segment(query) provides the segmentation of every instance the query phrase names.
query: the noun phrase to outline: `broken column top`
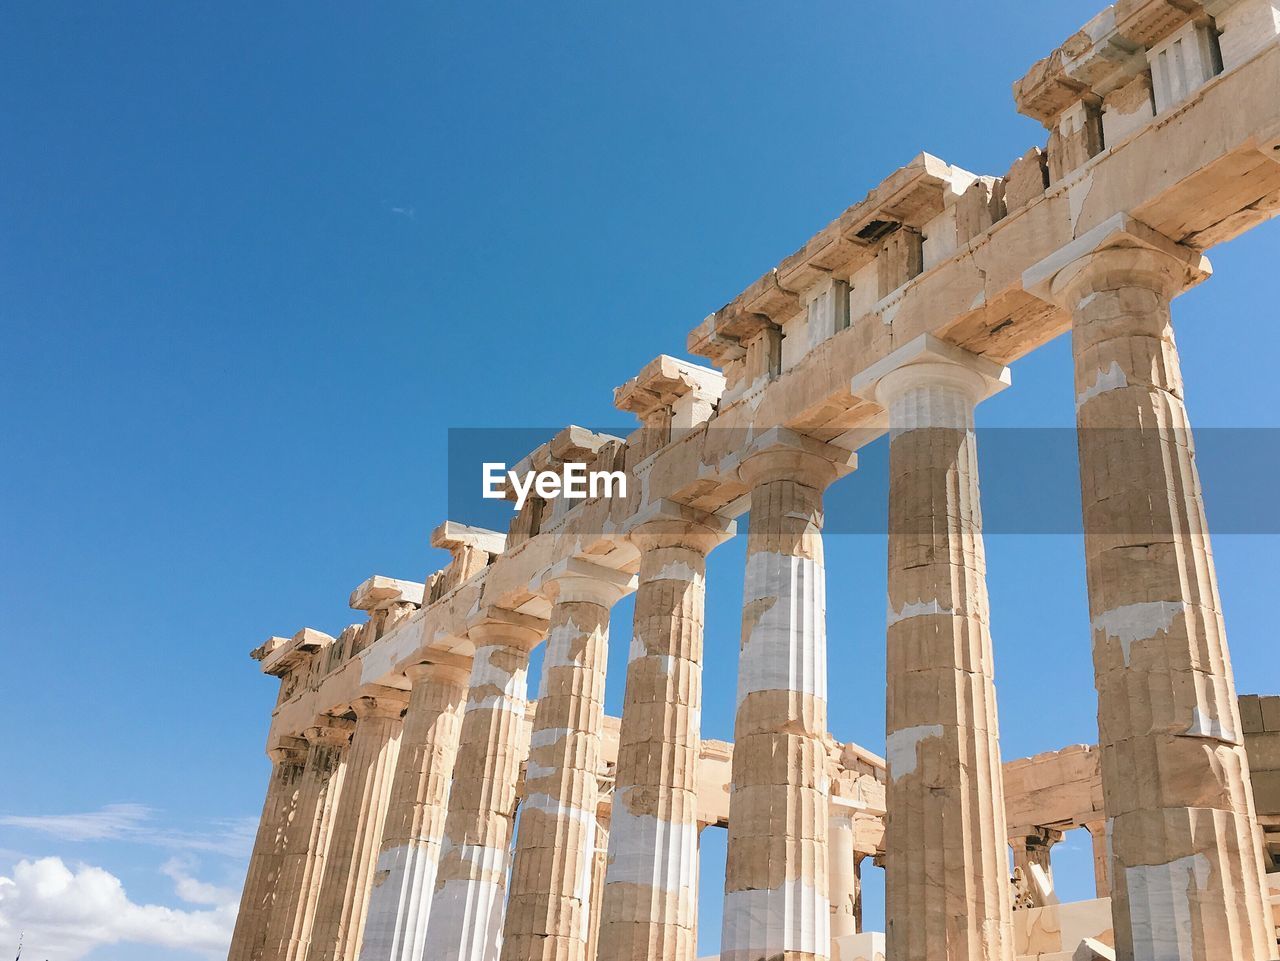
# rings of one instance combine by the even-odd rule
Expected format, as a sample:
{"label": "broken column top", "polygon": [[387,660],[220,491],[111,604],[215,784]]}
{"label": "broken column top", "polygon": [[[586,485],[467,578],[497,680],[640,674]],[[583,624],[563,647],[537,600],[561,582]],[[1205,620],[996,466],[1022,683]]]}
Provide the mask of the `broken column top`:
{"label": "broken column top", "polygon": [[273,637],[255,651],[254,655],[265,648],[270,648],[260,659],[262,673],[283,677],[303,663],[315,652],[333,643],[334,638],[315,629],[304,628],[289,639]]}
{"label": "broken column top", "polygon": [[636,376],[614,390],[614,405],[618,410],[632,412],[642,419],[657,409],[672,406],[676,401],[691,395],[712,405],[717,402],[724,389],[725,379],[718,371],[663,354],[646,364]]}
{"label": "broken column top", "polygon": [[[446,521],[433,530],[430,537],[431,546],[455,552],[463,548],[472,548],[481,550],[492,555],[500,554],[504,550],[506,537],[501,533],[452,521]],[[420,590],[423,585],[416,585]]]}
{"label": "broken column top", "polygon": [[927,153],[921,153],[876,186],[863,200],[851,206],[804,245],[689,333],[686,346],[691,354],[708,358],[719,367],[742,357],[746,342],[765,326],[782,323],[802,309],[801,294],[828,276],[844,280],[875,257],[881,240],[903,226],[919,228],[945,209],[947,192],[963,193],[978,177]]}
{"label": "broken column top", "polygon": [[349,605],[352,609],[370,611],[399,602],[421,606],[423,602],[425,584],[387,577],[380,575],[374,575],[362,582],[350,595]]}
{"label": "broken column top", "polygon": [[1100,98],[1123,85],[1148,67],[1145,51],[1191,20],[1205,16],[1204,8],[1194,0],[1121,0],[1094,17],[1048,56],[1035,63],[1024,77],[1014,83],[1013,90],[1019,112],[1049,125],[1067,108],[1084,99]]}

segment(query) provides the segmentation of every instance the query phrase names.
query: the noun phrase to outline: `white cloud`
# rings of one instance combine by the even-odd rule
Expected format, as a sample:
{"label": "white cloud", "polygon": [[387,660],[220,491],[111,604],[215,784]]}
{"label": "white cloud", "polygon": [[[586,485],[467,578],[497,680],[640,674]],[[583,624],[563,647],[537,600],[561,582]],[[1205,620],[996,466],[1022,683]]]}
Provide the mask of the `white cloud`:
{"label": "white cloud", "polygon": [[218,819],[211,822],[209,830],[195,831],[156,826],[157,811],[145,805],[125,803],[108,805],[96,811],[80,813],[45,815],[0,815],[0,825],[38,833],[64,841],[74,842],[119,840],[151,845],[173,850],[223,855],[232,858],[248,858],[257,825],[257,818]]}
{"label": "white cloud", "polygon": [[238,892],[232,889],[214,885],[197,880],[189,873],[193,865],[191,861],[186,859],[174,858],[165,863],[160,870],[174,881],[176,894],[181,900],[190,904],[219,906],[234,905],[238,902]]}
{"label": "white cloud", "polygon": [[16,815],[0,816],[0,825],[29,830],[70,841],[103,840],[119,839],[137,833],[152,816],[153,810],[141,804],[112,804],[93,812],[57,815]]}
{"label": "white cloud", "polygon": [[173,861],[163,869],[175,882],[178,896],[188,903],[208,906],[197,910],[185,910],[132,902],[119,879],[102,868],[86,865],[69,866],[57,857],[22,861],[14,866],[9,877],[0,876],[0,945],[7,950],[24,934],[24,954],[42,961],[76,961],[98,946],[121,943],[150,945],[194,952],[213,959],[225,957],[237,909],[234,892],[200,882],[189,876],[184,865]]}

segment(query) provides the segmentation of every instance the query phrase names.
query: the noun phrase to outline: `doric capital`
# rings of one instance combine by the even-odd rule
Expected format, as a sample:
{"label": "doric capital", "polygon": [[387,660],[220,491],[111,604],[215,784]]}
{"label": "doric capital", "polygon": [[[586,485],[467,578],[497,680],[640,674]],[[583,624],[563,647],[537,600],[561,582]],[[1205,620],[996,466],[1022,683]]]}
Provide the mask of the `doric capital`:
{"label": "doric capital", "polygon": [[355,726],[353,721],[327,714],[322,714],[317,716],[313,725],[303,732],[303,736],[310,745],[332,746],[336,747],[345,746],[349,741]]}
{"label": "doric capital", "polygon": [[747,450],[742,455],[738,468],[739,478],[749,487],[780,480],[789,480],[822,491],[833,482],[856,469],[857,455],[842,448],[838,448],[785,428],[778,427],[767,430],[753,438]]}
{"label": "doric capital", "polygon": [[705,555],[718,545],[732,538],[736,532],[736,524],[731,518],[703,511],[663,499],[649,504],[630,519],[626,534],[641,551],[670,547],[685,547]]}
{"label": "doric capital", "polygon": [[371,685],[364,694],[352,701],[351,708],[358,721],[371,718],[399,719],[408,702],[408,693],[397,689]]}
{"label": "doric capital", "polygon": [[431,660],[411,665],[404,670],[416,691],[419,684],[466,684],[471,670],[471,658],[459,655],[441,654],[432,656]]}
{"label": "doric capital", "polygon": [[1073,311],[1081,300],[1100,290],[1137,286],[1153,290],[1170,299],[1209,277],[1212,271],[1209,261],[1201,254],[1172,240],[1122,212],[1110,218],[1025,271],[1022,278],[1023,289],[1044,300]]}
{"label": "doric capital", "polygon": [[[854,377],[850,386],[851,393],[889,409],[895,400],[913,389],[934,385],[950,387],[966,394],[974,405],[1010,385],[1010,376],[1008,368],[926,334],[908,343]],[[964,424],[929,423],[918,426],[967,426]]]}
{"label": "doric capital", "polygon": [[585,602],[610,607],[625,595],[635,590],[637,580],[634,575],[578,558],[567,558],[556,563],[543,574],[539,585],[559,602]]}
{"label": "doric capital", "polygon": [[280,767],[290,764],[300,764],[305,761],[308,745],[305,738],[291,735],[284,735],[276,738],[272,744],[268,747],[267,752],[273,763]]}
{"label": "doric capital", "polygon": [[490,606],[479,612],[468,621],[466,635],[476,648],[499,645],[529,652],[538,645],[546,634],[549,627],[547,620],[533,615]]}

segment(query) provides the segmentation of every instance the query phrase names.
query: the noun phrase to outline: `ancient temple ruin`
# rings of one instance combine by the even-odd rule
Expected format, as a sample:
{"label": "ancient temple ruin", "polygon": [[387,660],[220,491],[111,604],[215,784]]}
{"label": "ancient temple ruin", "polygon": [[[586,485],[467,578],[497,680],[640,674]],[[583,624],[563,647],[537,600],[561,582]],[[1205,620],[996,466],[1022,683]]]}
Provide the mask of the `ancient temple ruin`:
{"label": "ancient temple ruin", "polygon": [[[1232,673],[1169,312],[1176,295],[1210,277],[1205,252],[1280,211],[1280,0],[1129,0],[1107,8],[1013,85],[1018,109],[1046,125],[1047,146],[1030,148],[1002,177],[973,174],[922,153],[692,330],[686,348],[711,366],[659,355],[614,394],[642,426],[625,440],[568,427],[527,458],[544,470],[580,462],[625,471],[637,495],[569,503],[528,499],[505,534],[446,522],[431,537],[453,560],[421,583],[371,576],[350,599],[368,618],[333,637],[312,629],[268,640],[253,655],[281,683],[267,747],[274,765],[230,956],[233,961],[693,961],[699,834],[710,826],[729,831],[721,957],[726,961],[1014,961],[1268,961],[1279,956],[1272,910],[1280,880],[1280,697],[1239,696]],[[1072,339],[1100,744],[1004,762],[997,728],[973,412],[982,399],[1011,386],[1008,365],[1066,331]],[[858,447],[890,434],[886,759],[827,733],[823,490],[855,468]],[[705,559],[750,511],[734,744],[699,739]],[[1098,899],[1069,905],[1055,896],[1050,851],[1065,830],[1085,827],[1093,838]],[[634,631],[621,718],[605,717],[602,698],[611,606],[635,591]],[[886,931],[862,931],[858,876],[868,857],[886,871]],[[531,650],[546,642],[539,699],[530,700],[526,676]]]}

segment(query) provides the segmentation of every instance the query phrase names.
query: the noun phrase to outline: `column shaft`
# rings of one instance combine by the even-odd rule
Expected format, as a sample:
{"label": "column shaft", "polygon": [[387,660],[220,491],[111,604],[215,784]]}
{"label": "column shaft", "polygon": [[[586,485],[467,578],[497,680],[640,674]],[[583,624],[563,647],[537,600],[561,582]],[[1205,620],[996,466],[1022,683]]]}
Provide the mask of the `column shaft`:
{"label": "column shaft", "polygon": [[557,594],[548,631],[541,686],[531,740],[501,953],[503,961],[582,961],[586,954],[600,771],[600,747],[610,605],[622,594],[612,583],[587,577],[567,576],[556,580]]}
{"label": "column shaft", "polygon": [[696,882],[698,857],[697,782],[700,730],[706,554],[720,537],[705,526],[673,521],[653,521],[641,526],[632,537],[642,552],[619,741],[612,809],[609,861],[604,895],[600,961],[692,961],[696,956]]}
{"label": "column shaft", "polygon": [[424,664],[408,669],[412,690],[403,725],[395,775],[372,887],[360,961],[421,961],[447,811],[450,780],[454,766],[467,691],[468,669],[454,665]]}
{"label": "column shaft", "polygon": [[346,758],[354,723],[326,716],[303,734],[308,742],[308,752],[296,808],[285,837],[280,879],[266,934],[265,961],[300,961],[306,954],[314,924],[316,904],[346,768]]}
{"label": "column shaft", "polygon": [[267,927],[279,880],[284,853],[284,839],[299,796],[298,792],[306,760],[306,743],[298,739],[298,744],[274,748],[270,753],[273,763],[266,797],[247,872],[227,961],[258,961],[262,958],[267,936]]}
{"label": "column shaft", "polygon": [[906,365],[885,376],[876,393],[888,410],[891,425],[887,642],[887,752],[886,885],[887,953],[898,961],[1012,961],[1013,949],[1007,839],[972,408],[984,391],[984,379],[958,363],[922,363]]}
{"label": "column shaft", "polygon": [[1094,868],[1096,898],[1109,898],[1111,891],[1110,878],[1110,867],[1109,840],[1107,836],[1107,822],[1102,820],[1088,822],[1085,827],[1090,835]]}
{"label": "column shaft", "polygon": [[1170,315],[1170,299],[1186,282],[1190,259],[1139,247],[1098,251],[1059,274],[1053,287],[1072,311],[1081,480],[1105,808],[1111,823],[1111,891],[1119,960],[1157,958],[1161,961],[1254,961],[1275,956],[1275,949],[1265,890],[1263,860],[1224,624]]}
{"label": "column shaft", "polygon": [[451,788],[435,892],[431,905],[423,958],[432,961],[495,961],[498,955],[519,767],[523,759],[529,650],[538,638],[531,630],[488,624],[469,633],[476,646]]}
{"label": "column shaft", "polygon": [[733,759],[721,959],[728,961],[826,959],[830,948],[827,842],[828,814],[825,589],[821,535],[823,490],[835,473],[811,455],[772,450],[752,455],[740,468],[751,494]]}
{"label": "column shaft", "polygon": [[859,860],[855,850],[855,836],[853,820],[851,812],[837,808],[833,802],[829,823],[829,895],[831,903],[831,933],[832,944],[831,957],[838,957],[834,944],[838,938],[859,933],[857,914],[861,896]]}
{"label": "column shaft", "polygon": [[364,927],[370,888],[383,829],[401,730],[401,714],[408,698],[401,692],[389,689],[375,697],[360,697],[352,706],[357,718],[342,791],[317,904],[315,925],[308,954],[309,961],[355,961]]}

